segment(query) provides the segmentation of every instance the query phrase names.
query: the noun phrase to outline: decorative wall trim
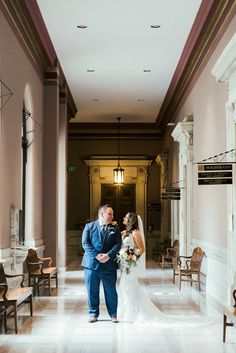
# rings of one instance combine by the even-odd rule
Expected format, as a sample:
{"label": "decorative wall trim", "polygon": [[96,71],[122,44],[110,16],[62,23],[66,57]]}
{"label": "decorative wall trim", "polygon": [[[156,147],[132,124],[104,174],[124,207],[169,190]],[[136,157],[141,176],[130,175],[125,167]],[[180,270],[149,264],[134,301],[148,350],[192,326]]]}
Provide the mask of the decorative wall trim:
{"label": "decorative wall trim", "polygon": [[77,109],[71,93],[66,81],[64,73],[62,69],[49,35],[40,11],[36,1],[30,0],[2,0],[0,3],[0,8],[25,53],[35,70],[41,80],[43,80],[43,75],[44,71],[47,71],[47,67],[51,67],[56,66],[60,75],[58,77],[61,87],[67,87],[68,93],[68,97],[67,101],[70,114],[70,119],[74,117],[77,111]]}
{"label": "decorative wall trim", "polygon": [[182,54],[179,62],[156,120],[158,127],[163,131],[165,130],[167,122],[173,121],[176,115],[181,108],[190,93],[201,73],[214,51],[216,46],[236,13],[236,0],[203,0]]}

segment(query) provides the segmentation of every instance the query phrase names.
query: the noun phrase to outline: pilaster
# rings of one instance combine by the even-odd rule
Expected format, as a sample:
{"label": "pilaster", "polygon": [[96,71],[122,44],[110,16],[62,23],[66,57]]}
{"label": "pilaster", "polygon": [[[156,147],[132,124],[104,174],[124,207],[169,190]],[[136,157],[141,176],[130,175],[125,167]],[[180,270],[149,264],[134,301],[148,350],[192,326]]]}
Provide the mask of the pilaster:
{"label": "pilaster", "polygon": [[179,185],[181,193],[181,199],[179,205],[179,226],[180,248],[180,253],[183,255],[189,255],[191,251],[191,245],[193,229],[193,213],[192,186],[192,178],[193,142],[193,119],[192,115],[188,115],[190,116],[185,117],[183,121],[178,123],[172,133],[172,137],[173,137],[175,141],[179,142]]}
{"label": "pilaster", "polygon": [[43,134],[44,135],[43,142],[43,235],[46,247],[45,252],[45,256],[51,256],[54,262],[58,260],[57,255],[58,219],[58,144],[59,122],[59,85],[57,68],[51,68],[45,73],[44,90],[44,111]]}
{"label": "pilaster", "polygon": [[[218,59],[212,70],[212,74],[218,82],[222,82],[226,84],[228,88],[228,100],[225,105],[226,111],[227,141],[227,150],[231,150],[235,150],[236,146],[236,94],[236,33],[234,35]],[[227,300],[228,304],[232,303],[232,291],[236,286],[236,259],[235,255],[236,241],[236,228],[235,224],[236,210],[236,191],[235,168],[235,164],[233,164],[233,173],[234,177],[232,185],[227,185],[227,212],[228,216],[227,229],[227,257],[228,261],[227,266],[228,277],[227,282]],[[228,153],[227,157],[229,162],[232,161],[232,157]],[[234,151],[233,159],[235,162],[235,151]]]}
{"label": "pilaster", "polygon": [[[168,185],[168,171],[169,169],[168,164],[168,160],[169,156],[168,153],[163,153],[158,155],[156,159],[156,163],[160,166],[160,186],[161,190],[160,195],[162,191],[162,190],[166,188]],[[164,239],[168,237],[168,227],[169,211],[168,213],[169,205],[168,200],[161,200],[161,240],[164,241]],[[171,232],[171,239],[173,243],[172,231]]]}

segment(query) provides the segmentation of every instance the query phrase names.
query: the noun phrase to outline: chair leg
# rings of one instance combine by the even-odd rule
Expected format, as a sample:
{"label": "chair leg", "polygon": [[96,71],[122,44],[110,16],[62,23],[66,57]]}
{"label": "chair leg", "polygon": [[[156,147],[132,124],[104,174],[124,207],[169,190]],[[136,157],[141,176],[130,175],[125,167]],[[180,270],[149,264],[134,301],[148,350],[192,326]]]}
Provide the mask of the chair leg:
{"label": "chair leg", "polygon": [[5,311],[3,318],[3,320],[4,332],[7,333],[7,316]]}
{"label": "chair leg", "polygon": [[29,298],[30,310],[30,316],[33,316],[33,308],[32,297],[32,293]]}
{"label": "chair leg", "polygon": [[39,279],[36,279],[36,283],[35,281],[36,285],[36,291],[38,297],[39,295]]}
{"label": "chair leg", "polygon": [[179,290],[181,290],[181,286],[182,278],[181,271],[179,274]]}
{"label": "chair leg", "polygon": [[175,269],[173,269],[173,284],[175,284]]}
{"label": "chair leg", "polygon": [[48,280],[49,294],[50,297],[51,295],[51,280],[50,282],[51,279],[49,274]]}
{"label": "chair leg", "polygon": [[56,282],[56,288],[58,288],[58,280],[57,271],[55,276]]}
{"label": "chair leg", "polygon": [[199,291],[201,291],[200,284],[200,274],[198,274],[198,283]]}
{"label": "chair leg", "polygon": [[223,343],[225,343],[226,335],[226,323],[227,319],[226,315],[223,315]]}
{"label": "chair leg", "polygon": [[14,316],[15,330],[16,335],[18,332],[17,317],[17,308],[15,304],[14,307]]}

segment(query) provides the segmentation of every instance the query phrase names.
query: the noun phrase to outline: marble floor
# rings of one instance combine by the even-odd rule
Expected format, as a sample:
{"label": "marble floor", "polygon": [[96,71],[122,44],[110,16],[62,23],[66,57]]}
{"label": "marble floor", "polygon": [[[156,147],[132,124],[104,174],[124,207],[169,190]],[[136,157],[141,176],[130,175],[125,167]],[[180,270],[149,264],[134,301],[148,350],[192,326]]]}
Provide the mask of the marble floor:
{"label": "marble floor", "polygon": [[[8,320],[8,334],[0,334],[0,353],[109,353],[151,353],[155,352],[162,353],[229,353],[236,352],[236,329],[229,327],[227,331],[227,343],[222,343],[222,317],[221,308],[210,298],[206,296],[204,290],[200,293],[187,283],[183,285],[182,291],[178,291],[178,284],[172,284],[172,271],[168,269],[150,268],[140,282],[146,292],[159,309],[167,317],[167,323],[151,324],[136,324],[119,322],[115,324],[110,321],[105,308],[103,295],[101,295],[101,315],[98,322],[91,324],[87,322],[87,300],[82,271],[68,271],[59,275],[59,289],[53,288],[51,298],[44,293],[39,297],[34,297],[33,303],[34,309],[33,318],[29,317],[27,304],[19,312],[19,334],[14,334],[12,318]],[[172,322],[173,315],[180,320]]]}

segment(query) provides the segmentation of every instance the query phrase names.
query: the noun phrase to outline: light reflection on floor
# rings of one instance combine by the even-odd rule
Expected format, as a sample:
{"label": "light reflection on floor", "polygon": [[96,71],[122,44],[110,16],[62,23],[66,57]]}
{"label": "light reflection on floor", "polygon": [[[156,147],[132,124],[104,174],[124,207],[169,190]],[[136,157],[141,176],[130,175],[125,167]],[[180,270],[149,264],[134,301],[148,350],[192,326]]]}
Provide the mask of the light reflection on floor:
{"label": "light reflection on floor", "polygon": [[[0,335],[0,352],[9,353],[36,353],[40,352],[51,353],[145,353],[153,352],[164,353],[190,353],[207,353],[211,352],[218,353],[231,353],[236,352],[236,329],[229,327],[227,331],[227,344],[222,344],[222,315],[219,307],[213,301],[206,297],[204,291],[200,293],[196,290],[195,286],[191,287],[188,283],[184,284],[181,292],[178,288],[178,283],[174,285],[172,281],[172,273],[170,269],[147,269],[147,276],[140,281],[146,292],[159,309],[168,317],[180,317],[179,325],[137,325],[125,323],[112,324],[106,312],[103,295],[101,295],[101,315],[97,323],[91,325],[87,321],[87,300],[82,271],[71,271],[59,274],[59,290],[53,288],[51,297],[44,295],[34,299],[34,315],[31,319],[28,315],[29,311],[27,305],[19,311],[19,333],[15,336],[12,319],[8,321],[9,333]],[[190,326],[188,317],[197,318]]]}

